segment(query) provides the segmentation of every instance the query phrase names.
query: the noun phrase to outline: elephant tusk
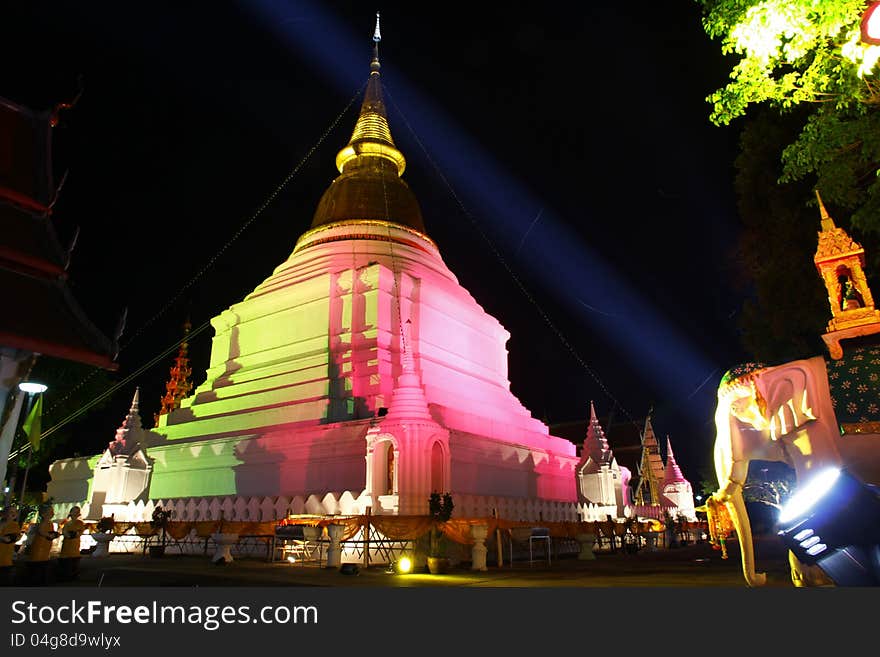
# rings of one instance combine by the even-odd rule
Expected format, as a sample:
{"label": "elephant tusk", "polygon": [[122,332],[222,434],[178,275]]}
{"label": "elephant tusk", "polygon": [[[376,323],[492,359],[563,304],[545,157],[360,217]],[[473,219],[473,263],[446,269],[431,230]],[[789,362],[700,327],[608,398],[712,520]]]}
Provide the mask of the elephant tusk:
{"label": "elephant tusk", "polygon": [[798,428],[808,421],[817,419],[813,413],[811,408],[807,403],[807,394],[805,390],[800,405],[800,412],[796,409],[794,399],[790,399],[784,403],[770,419],[769,429],[771,440],[778,440],[779,436],[785,435],[791,430]]}
{"label": "elephant tusk", "polygon": [[785,435],[787,432],[787,424],[785,420],[785,406],[781,407],[777,414],[779,418],[780,430],[780,435]]}
{"label": "elephant tusk", "polygon": [[788,406],[790,409],[793,422],[793,428],[797,428],[802,423],[798,421],[798,415],[796,411],[793,399],[788,401]]}
{"label": "elephant tusk", "polygon": [[807,392],[808,391],[804,390],[801,405],[801,412],[805,420],[814,420],[818,418],[813,414],[811,407],[807,406]]}

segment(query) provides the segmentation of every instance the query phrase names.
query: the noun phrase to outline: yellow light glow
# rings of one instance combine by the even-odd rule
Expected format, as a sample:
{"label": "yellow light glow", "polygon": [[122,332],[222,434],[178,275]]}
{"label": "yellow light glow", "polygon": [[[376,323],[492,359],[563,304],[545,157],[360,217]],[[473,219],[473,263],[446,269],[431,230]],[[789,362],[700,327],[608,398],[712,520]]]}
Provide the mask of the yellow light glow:
{"label": "yellow light glow", "polygon": [[768,0],[753,7],[748,10],[743,21],[736,25],[730,32],[736,52],[745,52],[754,57],[765,62],[771,59],[780,57],[784,53],[789,60],[796,59],[806,51],[805,35],[810,33],[810,21],[807,11],[804,7],[793,5],[785,0]]}
{"label": "yellow light glow", "polygon": [[398,572],[402,574],[410,573],[412,569],[412,562],[410,558],[404,556],[397,562]]}
{"label": "yellow light glow", "polygon": [[336,158],[336,165],[338,170],[342,173],[347,163],[360,156],[366,156],[381,157],[390,161],[397,167],[398,175],[402,176],[406,166],[406,161],[402,153],[394,147],[381,142],[367,141],[360,141],[349,144],[339,151]]}
{"label": "yellow light glow", "polygon": [[290,563],[295,563],[296,561],[295,557],[291,555],[287,557],[287,561]]}
{"label": "yellow light glow", "polygon": [[800,453],[804,456],[812,455],[813,451],[810,437],[806,431],[800,431],[797,438],[793,442],[794,445]]}
{"label": "yellow light glow", "polygon": [[841,47],[841,52],[844,57],[853,63],[858,65],[857,73],[860,78],[871,73],[880,58],[880,46],[863,43],[861,37],[861,32],[858,30],[853,30],[848,35],[847,42]]}

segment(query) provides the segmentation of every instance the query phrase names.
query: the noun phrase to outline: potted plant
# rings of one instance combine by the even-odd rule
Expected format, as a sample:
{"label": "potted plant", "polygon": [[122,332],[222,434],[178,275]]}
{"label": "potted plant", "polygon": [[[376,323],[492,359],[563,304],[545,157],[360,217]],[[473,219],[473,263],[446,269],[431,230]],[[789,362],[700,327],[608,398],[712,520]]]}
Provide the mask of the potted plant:
{"label": "potted plant", "polygon": [[157,506],[153,511],[152,518],[150,522],[152,529],[160,531],[160,545],[149,545],[150,557],[161,557],[164,555],[167,537],[167,528],[173,516],[174,510],[164,510],[161,506]]}
{"label": "potted plant", "polygon": [[440,528],[440,524],[450,519],[454,506],[452,498],[449,492],[442,494],[435,492],[430,495],[429,502],[429,513],[433,519],[430,536],[429,554],[427,560],[429,572],[435,574],[446,572],[449,567],[449,560],[446,554],[446,539]]}

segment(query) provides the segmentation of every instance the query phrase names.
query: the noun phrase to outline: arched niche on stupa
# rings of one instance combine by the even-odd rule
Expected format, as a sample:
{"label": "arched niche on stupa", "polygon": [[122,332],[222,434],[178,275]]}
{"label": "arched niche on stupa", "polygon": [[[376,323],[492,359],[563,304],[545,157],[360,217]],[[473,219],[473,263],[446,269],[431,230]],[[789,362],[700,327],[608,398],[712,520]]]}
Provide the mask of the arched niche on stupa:
{"label": "arched niche on stupa", "polygon": [[372,502],[373,511],[378,513],[385,512],[397,507],[397,500],[399,489],[399,475],[400,452],[397,439],[393,434],[385,432],[368,432],[366,437],[367,441],[365,489]]}

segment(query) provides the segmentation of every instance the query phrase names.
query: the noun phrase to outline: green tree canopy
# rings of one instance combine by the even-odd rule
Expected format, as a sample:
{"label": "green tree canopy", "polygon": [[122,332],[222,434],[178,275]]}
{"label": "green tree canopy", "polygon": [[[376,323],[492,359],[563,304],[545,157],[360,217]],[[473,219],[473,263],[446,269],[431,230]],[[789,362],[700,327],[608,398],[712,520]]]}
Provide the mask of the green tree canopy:
{"label": "green tree canopy", "polygon": [[820,220],[819,209],[805,205],[805,200],[814,198],[810,185],[803,181],[777,183],[781,168],[779,152],[798,132],[801,117],[808,108],[799,108],[783,117],[764,106],[747,118],[741,133],[740,153],[736,160],[735,188],[742,227],[732,253],[732,268],[737,275],[734,280],[744,300],[738,323],[742,345],[755,360],[771,364],[817,355],[825,350],[821,337],[830,316],[826,290],[814,264]]}
{"label": "green tree canopy", "polygon": [[809,108],[798,135],[781,151],[781,183],[807,179],[813,182],[827,202],[849,213],[853,228],[880,233],[880,112],[880,88],[877,76],[880,47],[861,42],[860,21],[868,5],[864,0],[696,0],[703,8],[703,27],[709,36],[720,40],[722,50],[734,63],[728,84],[707,97],[713,108],[710,119],[718,125],[727,124],[746,113],[752,105],[766,103],[783,113],[804,105]]}

